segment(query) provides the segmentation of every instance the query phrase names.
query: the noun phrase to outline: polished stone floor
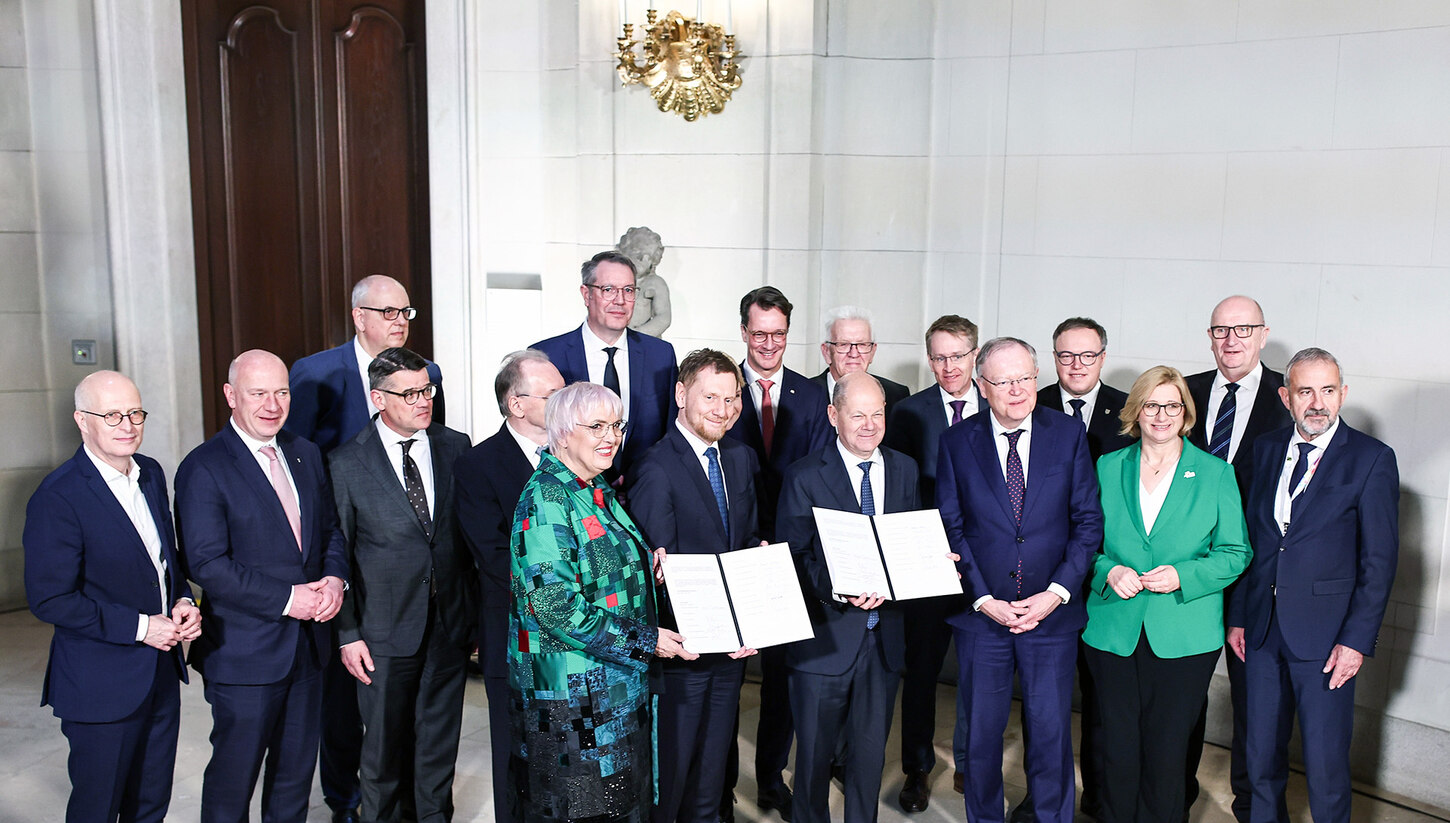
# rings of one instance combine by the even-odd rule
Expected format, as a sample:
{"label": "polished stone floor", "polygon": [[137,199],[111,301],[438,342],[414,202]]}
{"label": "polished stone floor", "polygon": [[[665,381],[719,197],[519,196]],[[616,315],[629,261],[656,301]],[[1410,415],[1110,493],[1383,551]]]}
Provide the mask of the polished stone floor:
{"label": "polished stone floor", "polygon": [[[24,611],[0,614],[0,821],[61,822],[69,789],[65,768],[67,748],[56,718],[38,703],[51,630]],[[456,821],[492,821],[487,715],[481,682],[469,682],[455,792]],[[183,690],[183,715],[170,820],[198,820],[202,774],[209,755],[210,714],[197,681]],[[1194,823],[1230,823],[1226,751],[1212,745],[1206,750],[1200,771],[1205,793],[1193,810]],[[1374,798],[1360,791],[1354,798],[1353,820],[1389,823],[1420,823],[1450,820],[1450,812],[1420,807],[1404,798]],[[935,772],[932,804],[926,812],[909,816],[913,823],[966,820],[960,797],[951,790],[952,769],[939,765]],[[907,819],[894,800],[900,789],[899,750],[894,739],[888,748],[880,818],[883,823],[899,823]],[[1017,801],[1023,793],[1020,735],[1016,722],[1009,728],[1005,761],[1008,801]],[[773,812],[762,815],[754,803],[756,792],[753,776],[745,774],[737,791],[737,820],[780,820]],[[950,724],[952,696],[948,686],[939,692],[938,755],[942,763],[950,762]],[[1309,821],[1302,776],[1291,778],[1289,802],[1294,821]],[[757,716],[757,688],[748,683],[743,698],[741,728],[753,731]],[[323,823],[331,819],[316,787],[308,823]],[[742,763],[753,763],[752,743],[743,734],[741,742]],[[833,819],[842,819],[842,796],[835,790],[832,803]]]}

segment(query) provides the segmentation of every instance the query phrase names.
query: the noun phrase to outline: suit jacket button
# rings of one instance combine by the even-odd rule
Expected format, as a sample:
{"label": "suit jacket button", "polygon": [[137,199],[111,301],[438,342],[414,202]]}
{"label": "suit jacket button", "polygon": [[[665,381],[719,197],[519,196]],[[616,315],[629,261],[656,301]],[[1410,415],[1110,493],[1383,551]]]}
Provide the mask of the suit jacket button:
{"label": "suit jacket button", "polygon": [[1020,544],[1025,542],[1025,537],[1019,536],[1017,537],[1016,538],[1016,542]]}

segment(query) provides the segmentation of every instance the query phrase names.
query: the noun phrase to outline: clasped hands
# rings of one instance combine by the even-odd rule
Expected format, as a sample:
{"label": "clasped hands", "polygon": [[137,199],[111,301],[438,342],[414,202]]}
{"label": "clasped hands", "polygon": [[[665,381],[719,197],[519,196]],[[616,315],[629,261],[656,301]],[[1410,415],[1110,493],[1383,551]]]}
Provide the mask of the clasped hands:
{"label": "clasped hands", "polygon": [[345,592],[342,580],[335,576],[327,576],[310,583],[293,585],[292,601],[286,616],[300,620],[313,620],[319,622],[325,622],[336,616],[343,603]]}
{"label": "clasped hands", "polygon": [[1124,565],[1114,566],[1107,575],[1108,586],[1122,599],[1126,600],[1145,590],[1156,593],[1170,593],[1180,588],[1180,580],[1176,569],[1171,565],[1161,565],[1141,574]]}
{"label": "clasped hands", "polygon": [[979,611],[1006,628],[1013,634],[1025,633],[1034,629],[1063,602],[1062,598],[1052,591],[1043,591],[1020,600],[1006,601],[990,598],[981,604]]}
{"label": "clasped hands", "polygon": [[171,616],[158,614],[149,616],[147,630],[143,642],[159,650],[167,651],[180,642],[195,640],[201,633],[201,614],[199,609],[190,599],[182,598],[173,605]]}

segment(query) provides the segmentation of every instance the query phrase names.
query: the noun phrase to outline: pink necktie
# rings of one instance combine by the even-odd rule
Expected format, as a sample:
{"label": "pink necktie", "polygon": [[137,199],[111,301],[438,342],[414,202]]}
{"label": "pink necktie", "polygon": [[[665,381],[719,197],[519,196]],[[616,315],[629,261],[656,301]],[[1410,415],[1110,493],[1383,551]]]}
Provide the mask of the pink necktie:
{"label": "pink necktie", "polygon": [[275,448],[271,446],[264,446],[259,450],[270,460],[270,472],[271,482],[288,520],[300,551],[301,550],[300,511],[295,497],[279,459]]}

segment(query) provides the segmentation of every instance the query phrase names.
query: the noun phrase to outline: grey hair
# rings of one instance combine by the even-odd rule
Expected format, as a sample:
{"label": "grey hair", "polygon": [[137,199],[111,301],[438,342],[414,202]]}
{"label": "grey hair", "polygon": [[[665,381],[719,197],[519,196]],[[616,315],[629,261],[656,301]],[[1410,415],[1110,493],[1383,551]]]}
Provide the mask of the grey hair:
{"label": "grey hair", "polygon": [[561,453],[564,441],[572,430],[583,421],[581,416],[600,408],[622,418],[623,412],[622,400],[612,391],[600,385],[586,382],[576,382],[553,393],[547,401],[545,409],[545,424],[550,452],[556,454]]}
{"label": "grey hair", "polygon": [[843,305],[830,310],[823,319],[822,332],[822,341],[833,339],[833,327],[838,320],[857,319],[866,322],[868,326],[872,326],[872,317],[868,310],[860,307],[849,305]]}
{"label": "grey hair", "polygon": [[513,352],[505,356],[494,382],[494,388],[499,409],[504,416],[508,417],[508,400],[513,396],[522,393],[523,369],[525,363],[532,362],[551,363],[550,357],[542,351],[530,348]]}
{"label": "grey hair", "polygon": [[1014,337],[996,337],[981,345],[977,361],[977,374],[979,378],[983,376],[985,366],[993,354],[999,351],[1016,346],[1025,349],[1033,361],[1035,369],[1037,356],[1035,348],[1025,341]]}
{"label": "grey hair", "polygon": [[1309,347],[1296,352],[1288,362],[1284,372],[1287,382],[1296,366],[1308,363],[1327,363],[1333,365],[1339,375],[1339,381],[1342,385],[1344,380],[1341,367],[1334,355],[1324,349],[1316,347]]}
{"label": "grey hair", "polygon": [[363,278],[355,284],[351,292],[351,308],[356,309],[364,305],[368,298],[373,286],[383,282],[389,282],[406,291],[402,284],[394,278],[384,274],[374,274]]}

